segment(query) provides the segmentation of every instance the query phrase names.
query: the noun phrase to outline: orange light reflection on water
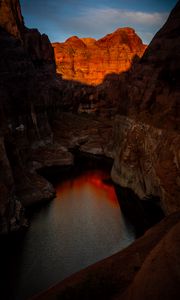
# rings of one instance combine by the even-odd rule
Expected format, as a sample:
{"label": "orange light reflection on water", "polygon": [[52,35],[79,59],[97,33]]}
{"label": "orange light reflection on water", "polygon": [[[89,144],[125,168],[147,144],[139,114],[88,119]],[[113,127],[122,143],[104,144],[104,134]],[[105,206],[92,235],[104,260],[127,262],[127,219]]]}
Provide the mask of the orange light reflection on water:
{"label": "orange light reflection on water", "polygon": [[119,205],[115,191],[114,186],[110,183],[106,184],[103,180],[108,178],[108,177],[107,173],[99,170],[91,170],[93,171],[88,171],[81,175],[75,178],[67,180],[62,182],[56,186],[56,190],[57,198],[61,199],[62,194],[64,195],[68,193],[69,191],[73,189],[77,194],[81,192],[83,188],[88,186],[96,195],[96,199],[103,200],[103,196],[105,196],[111,203],[114,207],[120,206]]}

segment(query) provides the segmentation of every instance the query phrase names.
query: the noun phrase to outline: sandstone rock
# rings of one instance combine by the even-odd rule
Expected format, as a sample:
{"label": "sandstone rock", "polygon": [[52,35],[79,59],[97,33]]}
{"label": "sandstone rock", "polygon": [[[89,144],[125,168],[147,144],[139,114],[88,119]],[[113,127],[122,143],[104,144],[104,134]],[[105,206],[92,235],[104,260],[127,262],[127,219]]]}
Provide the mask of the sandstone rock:
{"label": "sandstone rock", "polygon": [[124,108],[126,105],[126,114],[132,118],[131,120],[127,118],[119,118],[115,126],[115,142],[114,146],[115,152],[115,161],[112,173],[113,179],[121,185],[133,189],[141,198],[152,194],[160,197],[162,206],[166,215],[179,209],[180,205],[179,198],[180,193],[179,172],[179,150],[180,146],[179,131],[178,131],[180,122],[179,113],[179,93],[180,79],[178,70],[180,58],[179,55],[179,48],[180,40],[179,36],[180,24],[179,20],[180,14],[180,3],[179,1],[170,15],[166,23],[156,35],[146,50],[142,58],[129,73],[120,79],[121,84],[126,82],[125,88],[120,91],[120,96],[119,100],[121,113],[124,114]]}
{"label": "sandstone rock", "polygon": [[91,141],[84,144],[84,145],[80,147],[80,151],[85,152],[96,155],[104,155],[104,153],[103,148],[102,148],[100,143],[96,141]]}
{"label": "sandstone rock", "polygon": [[[53,49],[46,35],[42,35],[36,30],[28,30],[24,25],[19,2],[18,0],[2,0],[0,3],[0,37],[1,41],[0,48],[0,125],[1,155],[0,186],[2,192],[0,196],[0,232],[7,232],[19,227],[22,223],[20,219],[19,206],[19,199],[33,196],[31,201],[40,200],[46,198],[52,198],[54,191],[50,184],[37,177],[37,174],[28,173],[32,153],[31,152],[32,144],[42,144],[52,143],[53,135],[50,126],[50,115],[51,111],[49,107],[53,108],[52,99],[52,93],[56,97],[57,86],[56,81],[55,66]],[[21,188],[24,179],[24,186],[22,190]],[[30,202],[29,198],[26,202]]]}
{"label": "sandstone rock", "polygon": [[36,68],[43,68],[43,71],[45,71],[49,73],[55,73],[55,69],[54,52],[49,40],[48,36],[44,34],[41,35],[37,29],[27,29],[26,27],[24,35],[24,46]]}
{"label": "sandstone rock", "polygon": [[32,155],[33,165],[38,167],[33,168],[36,170],[44,167],[59,166],[64,166],[73,165],[73,155],[69,152],[67,148],[64,147],[59,144],[52,144],[54,145],[49,145],[44,147],[40,147],[33,151]]}
{"label": "sandstone rock", "polygon": [[14,189],[14,182],[13,173],[7,156],[5,147],[4,142],[4,138],[0,136],[0,232],[2,233],[6,233],[14,230],[19,228],[24,221],[22,213],[23,213],[22,205],[21,205],[20,201],[21,200],[16,197]]}
{"label": "sandstone rock", "polygon": [[121,95],[119,101],[128,105],[129,110],[128,114],[137,119],[152,124],[157,127],[164,128],[168,130],[171,129],[179,130],[180,118],[179,112],[180,84],[179,67],[180,69],[180,53],[179,49],[180,39],[179,33],[180,29],[180,24],[179,20],[180,16],[180,4],[179,1],[171,13],[166,23],[155,36],[146,50],[142,58],[130,72],[126,80],[127,87],[125,95]]}
{"label": "sandstone rock", "polygon": [[90,37],[88,38],[81,38],[81,39],[84,43],[86,46],[93,45],[96,41],[96,39]]}
{"label": "sandstone rock", "polygon": [[16,182],[17,194],[19,197],[23,206],[25,207],[29,206],[33,204],[36,204],[45,200],[50,200],[54,198],[55,196],[55,191],[51,183],[50,183],[45,179],[34,172],[35,173],[28,173],[24,174],[23,181],[23,183],[20,179],[19,182]]}
{"label": "sandstone rock", "polygon": [[180,10],[179,1],[170,15],[166,23],[158,33],[157,33],[139,61],[135,59],[134,62],[128,70],[120,74],[109,74],[102,83],[98,86],[94,92],[97,96],[98,109],[99,109],[101,116],[103,113],[107,117],[113,117],[115,113],[129,116],[134,119],[147,123],[159,128],[164,128],[167,130],[179,130],[180,119],[179,112],[180,111],[179,102],[180,93],[179,88],[180,84],[179,69],[180,54],[179,50],[180,36],[179,38],[180,24],[179,20]]}
{"label": "sandstone rock", "polygon": [[165,213],[169,214],[180,209],[179,194],[180,188],[178,180],[179,176],[179,159],[180,137],[176,132],[170,132],[160,129],[151,126],[143,123],[139,123],[125,117],[117,117],[116,120],[114,130],[114,143],[113,147],[114,151],[114,163],[112,171],[112,177],[114,181],[122,186],[130,188],[142,199],[147,196],[151,195],[160,197],[162,207]]}
{"label": "sandstone rock", "polygon": [[178,299],[180,296],[180,260],[179,256],[180,242],[180,222],[172,227],[172,228],[163,238],[152,250],[147,257],[144,262],[141,269],[136,276],[134,280],[132,285],[124,295],[120,299],[119,297],[116,299],[133,300],[142,300],[146,299],[148,300],[152,299],[155,300],[162,299],[166,300],[173,299]]}
{"label": "sandstone rock", "polygon": [[97,40],[90,38],[79,38],[75,36],[68,39],[63,43],[53,43],[57,68],[57,72],[62,75],[63,79],[73,80],[92,85],[96,85],[102,82],[107,74],[116,73],[120,73],[129,69],[135,57],[141,57],[146,47],[142,42],[133,29],[129,28],[119,28],[119,29],[101,39]]}
{"label": "sandstone rock", "polygon": [[[53,129],[55,142],[69,149],[79,149],[79,151],[85,152],[90,154],[101,155],[105,155],[108,157],[112,157],[112,132],[113,130],[112,125],[112,121],[106,120],[92,116],[81,116],[69,113],[62,113],[58,120],[54,124]],[[58,129],[61,128],[61,130]]]}
{"label": "sandstone rock", "polygon": [[22,17],[20,5],[19,0],[1,0],[0,3],[0,26],[4,29],[9,33],[14,36],[18,38],[21,38],[23,33],[24,27],[23,17]]}

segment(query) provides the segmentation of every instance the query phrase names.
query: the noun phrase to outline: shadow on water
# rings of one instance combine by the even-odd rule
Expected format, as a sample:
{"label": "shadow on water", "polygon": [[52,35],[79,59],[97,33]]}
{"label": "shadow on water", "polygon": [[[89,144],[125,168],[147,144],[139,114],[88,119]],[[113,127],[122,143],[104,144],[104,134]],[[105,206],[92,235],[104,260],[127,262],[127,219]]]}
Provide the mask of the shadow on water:
{"label": "shadow on water", "polygon": [[73,151],[74,157],[74,166],[64,166],[60,167],[56,166],[45,168],[39,170],[39,174],[41,175],[51,182],[55,187],[59,182],[74,178],[80,175],[87,170],[91,170],[98,169],[106,171],[110,175],[103,180],[106,185],[113,185],[117,196],[118,201],[124,216],[125,221],[130,222],[134,227],[137,238],[144,234],[145,231],[163,219],[164,214],[160,206],[160,198],[150,195],[146,198],[142,200],[130,189],[121,187],[113,182],[110,176],[113,163],[113,159],[102,156],[98,156],[80,152],[77,150]]}
{"label": "shadow on water", "polygon": [[157,197],[151,196],[151,195],[147,198],[143,200],[140,200],[138,196],[131,190],[127,188],[123,188],[115,184],[115,188],[116,192],[124,217],[128,219],[133,225],[135,228],[136,232],[136,236],[139,237],[143,235],[147,229],[148,229],[162,220],[164,216],[164,214],[160,206],[160,199]]}
{"label": "shadow on water", "polygon": [[55,200],[37,206],[27,210],[27,213],[30,217],[31,225],[26,232],[22,232],[1,238],[3,249],[1,246],[1,271],[3,276],[2,287],[5,293],[4,299],[9,300],[25,300],[54,284],[68,277],[72,274],[100,260],[117,252],[126,247],[134,241],[136,237],[141,235],[146,229],[159,220],[160,214],[154,208],[153,200],[144,201],[145,205],[129,190],[120,188],[114,185],[110,177],[110,172],[112,167],[113,161],[104,157],[84,154],[77,151],[75,154],[74,166],[66,167],[55,167],[40,169],[39,173],[53,183],[57,194]]}

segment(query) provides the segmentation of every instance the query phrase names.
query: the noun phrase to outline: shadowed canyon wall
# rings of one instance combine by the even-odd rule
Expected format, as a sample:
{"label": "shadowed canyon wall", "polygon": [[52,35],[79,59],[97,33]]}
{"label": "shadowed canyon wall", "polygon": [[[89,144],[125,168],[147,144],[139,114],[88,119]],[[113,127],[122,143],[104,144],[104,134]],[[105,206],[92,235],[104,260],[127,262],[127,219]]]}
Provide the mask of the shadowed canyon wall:
{"label": "shadowed canyon wall", "polygon": [[180,142],[179,129],[180,119],[179,115],[180,109],[179,105],[180,93],[180,78],[179,74],[180,64],[180,50],[179,52],[180,38],[179,34],[180,28],[180,3],[178,3],[170,15],[166,23],[156,35],[146,50],[144,55],[134,68],[124,75],[122,82],[126,82],[124,89],[120,90],[119,99],[119,110],[121,113],[126,105],[128,118],[121,117],[117,118],[115,128],[115,140],[117,145],[113,146],[116,150],[114,166],[112,172],[113,179],[121,185],[127,187],[131,188],[142,198],[151,194],[160,197],[162,201],[162,206],[166,214],[168,214],[180,208],[180,178],[179,174],[180,156]]}
{"label": "shadowed canyon wall", "polygon": [[0,161],[0,231],[5,232],[19,227],[22,222],[21,217],[23,214],[20,199],[22,200],[29,196],[36,199],[48,198],[53,195],[54,191],[50,184],[36,174],[29,165],[31,160],[30,145],[34,144],[34,147],[39,144],[52,142],[53,135],[49,123],[49,118],[48,114],[49,108],[52,104],[52,97],[55,93],[56,88],[55,66],[53,49],[46,35],[42,35],[36,30],[29,30],[24,25],[20,7],[18,0],[1,0],[0,3],[0,117],[0,153],[1,151]]}
{"label": "shadowed canyon wall", "polygon": [[[127,90],[129,109],[129,115],[139,118],[143,121],[153,124],[157,127],[169,129],[179,130],[179,112],[180,84],[180,76],[179,72],[180,66],[180,50],[179,52],[180,38],[179,34],[180,26],[180,6],[179,2],[171,13],[166,23],[155,36],[138,64],[135,65],[134,69],[130,71]],[[120,98],[120,103],[124,99]],[[128,101],[125,98],[124,101]]]}
{"label": "shadowed canyon wall", "polygon": [[132,61],[135,56],[140,58],[143,54],[146,48],[142,41],[132,28],[120,28],[113,32],[98,40],[90,38],[78,38],[76,35],[68,39],[63,43],[54,43],[52,44],[54,48],[57,69],[57,73],[61,74],[63,79],[72,80],[91,85],[96,85],[101,83],[107,74],[115,73],[118,74],[128,70],[131,66]]}

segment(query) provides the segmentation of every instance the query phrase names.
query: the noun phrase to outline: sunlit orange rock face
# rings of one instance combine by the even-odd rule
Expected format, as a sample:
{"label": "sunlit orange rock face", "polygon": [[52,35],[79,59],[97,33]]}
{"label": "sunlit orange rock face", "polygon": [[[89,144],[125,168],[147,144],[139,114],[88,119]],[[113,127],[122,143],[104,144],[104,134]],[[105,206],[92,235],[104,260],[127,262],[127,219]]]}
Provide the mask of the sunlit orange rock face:
{"label": "sunlit orange rock face", "polygon": [[116,73],[118,74],[129,69],[131,66],[134,59],[142,56],[146,48],[142,41],[132,28],[120,28],[113,32],[98,40],[91,38],[78,38],[76,35],[68,39],[63,43],[53,43],[57,68],[57,73],[61,74],[64,79],[78,81],[88,84],[96,85],[101,83],[107,74]]}

